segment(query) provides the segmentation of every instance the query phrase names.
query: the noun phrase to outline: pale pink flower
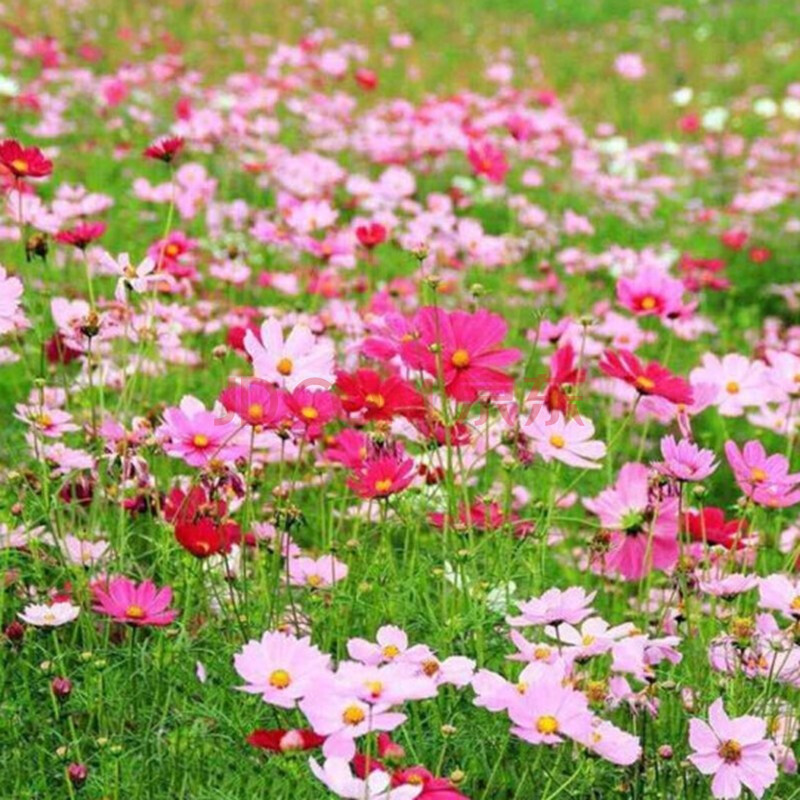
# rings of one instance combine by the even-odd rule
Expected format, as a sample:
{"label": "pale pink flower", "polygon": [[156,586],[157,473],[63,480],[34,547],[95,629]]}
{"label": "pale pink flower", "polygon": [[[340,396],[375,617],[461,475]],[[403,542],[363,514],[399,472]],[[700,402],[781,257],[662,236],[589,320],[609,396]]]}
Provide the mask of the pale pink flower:
{"label": "pale pink flower", "polygon": [[392,789],[391,773],[381,770],[374,770],[363,780],[353,775],[348,759],[335,757],[326,759],[321,767],[314,758],[308,759],[312,773],[333,793],[346,800],[414,800],[423,790],[424,786],[407,783]]}
{"label": "pale pink flower", "polygon": [[549,411],[543,404],[534,419],[520,426],[520,431],[533,440],[536,452],[547,462],[556,460],[574,467],[589,469],[599,469],[601,465],[596,462],[606,456],[606,447],[603,442],[592,439],[596,430],[589,417],[577,416],[568,419],[561,411]]}
{"label": "pale pink flower", "polygon": [[296,324],[284,341],[281,323],[273,317],[263,323],[259,339],[252,331],[248,331],[244,340],[244,347],[252,359],[254,372],[257,377],[284,387],[291,391],[302,384],[307,389],[330,389],[335,381],[334,368],[334,350],[332,342],[328,338],[317,339],[309,328],[302,324]]}
{"label": "pale pink flower", "polygon": [[696,718],[690,720],[689,743],[693,750],[688,759],[702,774],[714,776],[711,786],[712,795],[719,800],[733,800],[741,796],[743,786],[747,788],[758,798],[762,797],[766,789],[777,780],[777,767],[771,757],[772,744],[766,737],[767,723],[761,718],[749,715],[731,719],[725,712],[722,699],[717,699],[709,709],[709,723]]}
{"label": "pale pink flower", "polygon": [[517,603],[522,615],[507,618],[508,624],[515,627],[521,627],[535,625],[560,625],[564,623],[577,624],[590,615],[594,609],[590,605],[595,596],[595,592],[587,593],[583,587],[571,587],[563,591],[553,587],[539,597],[534,597],[527,601]]}
{"label": "pale pink flower", "polygon": [[722,416],[742,416],[746,407],[762,405],[769,398],[769,386],[766,376],[766,368],[762,362],[752,361],[739,353],[730,353],[721,358],[711,352],[703,355],[701,366],[694,368],[690,374],[690,382],[693,386],[702,383],[717,386],[718,392],[715,403]]}
{"label": "pale pink flower", "polygon": [[373,643],[361,638],[350,638],[347,647],[350,657],[365,664],[372,665],[391,662],[403,658],[413,659],[417,656],[425,655],[426,649],[424,645],[417,645],[410,647],[407,634],[401,628],[391,625],[380,627],[376,635],[376,642]]}
{"label": "pale pink flower", "polygon": [[576,736],[576,740],[601,757],[614,764],[622,766],[629,766],[638,761],[642,753],[641,745],[637,737],[618,728],[608,721],[593,718],[591,730],[585,735]]}
{"label": "pale pink flower", "polygon": [[295,557],[289,559],[287,568],[289,583],[294,586],[306,586],[313,589],[327,588],[347,577],[348,571],[348,566],[331,555],[325,555],[316,559],[308,557]]}
{"label": "pale pink flower", "polygon": [[0,336],[15,329],[23,290],[23,284],[17,277],[9,276],[4,268],[0,265]]}
{"label": "pale pink flower", "polygon": [[558,670],[554,674],[545,676],[514,698],[508,708],[508,715],[514,724],[510,730],[513,734],[533,744],[557,745],[568,739],[582,740],[586,738],[591,731],[593,717],[588,707],[588,702],[584,694],[563,685],[561,675]]}
{"label": "pale pink flower", "polygon": [[614,65],[615,71],[622,77],[628,80],[635,81],[641,80],[646,74],[646,69],[642,57],[637,53],[621,53],[615,58]]}
{"label": "pale pink flower", "polygon": [[310,637],[299,638],[285,633],[266,631],[260,640],[250,640],[234,657],[234,669],[247,682],[241,689],[247,693],[260,694],[265,702],[284,708],[292,708],[298,700],[306,696],[329,671],[330,657],[311,644]]}
{"label": "pale pink flower", "polygon": [[82,539],[72,535],[68,534],[64,537],[63,544],[63,548],[68,560],[74,564],[81,566],[92,566],[96,564],[108,554],[109,548],[109,542],[104,540],[99,540],[93,541]]}
{"label": "pale pink flower", "polygon": [[779,611],[791,619],[800,620],[800,579],[792,579],[782,574],[774,574],[759,580],[759,607]]}

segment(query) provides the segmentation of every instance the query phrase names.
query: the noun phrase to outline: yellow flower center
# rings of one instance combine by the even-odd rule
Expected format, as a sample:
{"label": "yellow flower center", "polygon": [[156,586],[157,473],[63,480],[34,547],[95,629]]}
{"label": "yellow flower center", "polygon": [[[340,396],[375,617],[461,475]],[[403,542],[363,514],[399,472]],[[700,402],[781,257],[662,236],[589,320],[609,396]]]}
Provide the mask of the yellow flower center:
{"label": "yellow flower center", "polygon": [[640,302],[640,307],[644,310],[651,310],[655,308],[657,304],[656,299],[652,296],[647,295]]}
{"label": "yellow flower center", "polygon": [[762,469],[758,467],[752,467],[750,474],[751,480],[755,483],[760,483],[765,481],[768,477],[766,472]]}
{"label": "yellow flower center", "polygon": [[595,637],[588,634],[583,636],[582,641],[582,645],[587,647],[592,645],[595,641]]}
{"label": "yellow flower center", "polygon": [[262,405],[258,403],[252,403],[248,408],[247,415],[248,413],[249,418],[259,420],[263,417],[264,410]]}
{"label": "yellow flower center", "polygon": [[164,251],[168,256],[173,257],[177,255],[181,251],[177,244],[169,244]]}
{"label": "yellow flower center", "polygon": [[398,647],[392,644],[383,647],[382,654],[385,658],[390,660],[395,658],[401,653]]}
{"label": "yellow flower center", "polygon": [[790,607],[793,612],[800,612],[800,595],[796,596],[791,602]]}
{"label": "yellow flower center", "polygon": [[276,368],[279,373],[284,376],[288,376],[292,373],[293,369],[293,364],[292,360],[286,357],[282,357],[276,364]]}
{"label": "yellow flower center", "polygon": [[125,616],[130,619],[143,619],[146,615],[145,610],[139,605],[134,604],[129,606],[128,606],[125,612]]}
{"label": "yellow flower center", "polygon": [[734,395],[740,393],[740,385],[735,381],[731,381],[726,384],[726,391],[730,394]]}
{"label": "yellow flower center", "polygon": [[365,718],[365,712],[358,706],[352,705],[347,707],[343,713],[342,718],[345,724],[355,726],[363,722]]}
{"label": "yellow flower center", "polygon": [[550,715],[539,717],[536,722],[536,728],[538,732],[544,735],[551,735],[557,732],[560,727],[556,718]]}
{"label": "yellow flower center", "polygon": [[301,414],[305,419],[310,420],[318,419],[319,413],[316,408],[310,406],[306,406],[301,409]]}
{"label": "yellow flower center", "polygon": [[43,428],[47,428],[53,425],[53,421],[50,415],[44,412],[38,414],[33,417],[33,421],[38,425]]}
{"label": "yellow flower center", "polygon": [[280,690],[287,688],[292,683],[290,674],[286,670],[278,669],[272,672],[269,677],[269,684],[273,687]]}
{"label": "yellow flower center", "polygon": [[207,447],[209,444],[209,440],[207,436],[199,433],[194,435],[192,442],[195,447],[201,449]]}
{"label": "yellow flower center", "polygon": [[551,654],[551,649],[545,646],[539,646],[534,649],[533,654],[534,658],[539,661],[548,659]]}
{"label": "yellow flower center", "polygon": [[373,698],[378,698],[382,694],[383,688],[383,684],[379,681],[368,681],[365,685],[368,690]]}
{"label": "yellow flower center", "polygon": [[523,681],[519,681],[515,687],[517,691],[520,695],[524,695],[528,688],[528,684]]}
{"label": "yellow flower center", "polygon": [[734,764],[740,761],[742,754],[742,747],[736,740],[727,740],[720,745],[718,752],[719,755],[725,762]]}
{"label": "yellow flower center", "polygon": [[651,391],[655,386],[655,382],[651,379],[645,376],[641,375],[636,378],[635,383],[636,387],[642,391]]}
{"label": "yellow flower center", "polygon": [[15,172],[22,174],[27,173],[29,169],[29,165],[25,160],[21,159],[15,159],[11,162],[11,166]]}
{"label": "yellow flower center", "polygon": [[458,369],[463,369],[469,366],[470,362],[470,356],[466,349],[456,349],[451,357],[451,364]]}
{"label": "yellow flower center", "polygon": [[391,487],[392,483],[391,479],[385,479],[377,480],[374,485],[376,492],[381,493],[385,493],[389,491]]}
{"label": "yellow flower center", "polygon": [[306,582],[308,585],[314,588],[319,587],[323,581],[322,577],[316,574],[307,575]]}
{"label": "yellow flower center", "polygon": [[566,443],[564,437],[558,434],[553,434],[549,440],[550,444],[554,447],[560,449],[564,447]]}
{"label": "yellow flower center", "polygon": [[375,393],[366,395],[365,400],[367,404],[379,409],[383,408],[385,404],[385,399],[381,394]]}

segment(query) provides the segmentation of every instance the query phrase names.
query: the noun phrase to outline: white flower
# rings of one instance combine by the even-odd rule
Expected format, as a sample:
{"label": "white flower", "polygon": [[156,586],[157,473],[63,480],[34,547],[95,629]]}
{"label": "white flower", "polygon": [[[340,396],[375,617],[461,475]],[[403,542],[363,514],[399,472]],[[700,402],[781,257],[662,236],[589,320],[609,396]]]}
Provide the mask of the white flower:
{"label": "white flower", "polygon": [[18,616],[27,624],[37,627],[58,627],[73,621],[77,618],[80,612],[80,608],[67,601],[54,603],[50,605],[44,604],[29,604]]}
{"label": "white flower", "polygon": [[711,132],[721,132],[724,128],[729,117],[729,113],[727,109],[718,106],[707,110],[703,115],[701,122],[704,129]]}
{"label": "white flower", "polygon": [[759,116],[766,118],[773,118],[778,112],[778,105],[772,98],[758,98],[753,104],[753,111]]}
{"label": "white flower", "polygon": [[334,793],[340,797],[351,800],[412,800],[423,791],[423,786],[407,784],[391,789],[391,775],[381,770],[372,771],[365,781],[354,776],[348,762],[341,758],[328,758],[321,767],[316,760],[311,758],[308,762],[314,775]]}
{"label": "white flower", "polygon": [[677,106],[682,107],[688,105],[691,101],[694,95],[693,90],[689,87],[681,87],[672,93],[672,102]]}
{"label": "white flower", "polygon": [[783,100],[781,107],[785,117],[792,120],[800,120],[800,99],[792,97],[788,97]]}

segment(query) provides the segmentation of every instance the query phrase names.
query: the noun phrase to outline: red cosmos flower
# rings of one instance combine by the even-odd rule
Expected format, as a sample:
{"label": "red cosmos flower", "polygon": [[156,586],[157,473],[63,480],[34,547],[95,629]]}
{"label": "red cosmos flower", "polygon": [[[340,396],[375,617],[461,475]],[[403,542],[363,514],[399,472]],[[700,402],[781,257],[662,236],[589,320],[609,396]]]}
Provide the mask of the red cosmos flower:
{"label": "red cosmos flower", "polygon": [[318,438],[322,432],[323,426],[339,416],[341,406],[338,398],[331,392],[322,390],[316,391],[298,386],[291,394],[285,394],[285,400],[289,420],[292,424],[292,431],[298,435],[303,434],[310,440]]}
{"label": "red cosmos flower", "polygon": [[180,153],[183,150],[185,142],[182,137],[165,137],[154,142],[143,151],[143,155],[148,158],[162,161],[165,163],[171,163]]}
{"label": "red cosmos flower", "polygon": [[768,248],[762,247],[752,247],[748,253],[750,261],[755,264],[763,264],[770,260],[772,253]]}
{"label": "red cosmos flower", "polygon": [[437,378],[440,366],[447,394],[458,401],[473,402],[482,394],[496,395],[511,392],[513,379],[500,370],[518,360],[521,353],[516,349],[499,347],[507,332],[507,324],[500,316],[481,309],[473,313],[461,311],[447,312],[436,307],[425,307],[419,311],[415,320],[418,338],[405,342],[401,349],[402,358],[411,366],[424,371]]}
{"label": "red cosmos flower", "polygon": [[45,355],[49,363],[54,364],[58,363],[67,364],[79,358],[84,354],[81,351],[71,348],[60,332],[56,332],[44,345],[44,349]]}
{"label": "red cosmos flower", "polygon": [[390,420],[397,415],[408,417],[418,416],[424,413],[425,405],[422,396],[397,375],[384,379],[375,371],[368,369],[360,369],[351,375],[341,371],[337,375],[336,385],[340,392],[340,399],[345,412],[360,414],[366,420]]}
{"label": "red cosmos flower", "polygon": [[365,68],[358,68],[355,72],[354,76],[357,83],[365,90],[374,90],[378,84],[378,78],[376,73],[372,70]]}
{"label": "red cosmos flower", "polygon": [[683,254],[679,262],[679,267],[683,274],[683,282],[687,289],[697,292],[703,289],[710,289],[716,291],[722,291],[730,288],[730,281],[724,276],[719,274],[725,269],[726,265],[722,259],[715,259],[695,258],[687,254]]}
{"label": "red cosmos flower", "polygon": [[188,494],[177,488],[173,489],[168,495],[164,504],[164,514],[167,520],[175,524],[175,538],[185,549],[198,558],[204,558],[218,553],[229,552],[233,544],[241,540],[242,534],[237,523],[224,519],[227,509],[226,503],[220,500],[216,501],[211,500],[204,489],[198,486],[191,489]]}
{"label": "red cosmos flower", "polygon": [[249,744],[258,748],[281,753],[309,750],[321,746],[326,738],[317,734],[311,729],[274,729],[270,730],[262,729],[256,729],[245,739]]}
{"label": "red cosmos flower", "polygon": [[726,247],[733,250],[741,250],[745,245],[749,237],[746,231],[739,229],[728,229],[721,234],[720,241]]}
{"label": "red cosmos flower", "polygon": [[348,481],[348,486],[359,496],[365,499],[384,498],[402,491],[410,485],[415,475],[415,468],[414,461],[407,457],[402,447],[397,446],[379,451],[375,454],[368,457],[360,468],[354,471],[352,476]]}
{"label": "red cosmos flower", "polygon": [[738,550],[743,547],[741,540],[745,536],[747,529],[747,524],[745,520],[725,520],[724,511],[718,507],[704,507],[700,512],[690,511],[684,514],[683,519],[684,528],[689,534],[693,541],[700,542],[706,542],[711,545],[720,545],[730,550],[735,544]]}
{"label": "red cosmos flower", "polygon": [[5,140],[0,143],[0,165],[10,172],[17,179],[46,177],[52,173],[53,165],[51,161],[47,159],[39,148],[33,147],[25,147],[15,140]]}
{"label": "red cosmos flower", "polygon": [[387,231],[384,225],[377,222],[370,222],[356,227],[355,232],[358,239],[361,245],[369,250],[373,249],[384,242],[387,237]]}
{"label": "red cosmos flower", "polygon": [[626,350],[613,351],[607,349],[603,354],[599,364],[600,368],[605,374],[622,380],[632,386],[642,395],[652,395],[661,397],[673,403],[689,405],[692,401],[692,390],[687,382],[656,362],[651,362],[645,367],[634,354]]}
{"label": "red cosmos flower", "polygon": [[[465,528],[471,528],[477,531],[485,532],[498,530],[509,524],[515,534],[520,537],[527,535],[532,532],[534,527],[532,523],[522,522],[513,510],[508,516],[497,501],[477,500],[468,509],[463,503],[459,506],[457,524]],[[427,516],[432,525],[440,529],[444,527],[447,515],[440,512],[432,512]]]}
{"label": "red cosmos flower", "polygon": [[219,399],[223,406],[230,412],[235,414],[247,425],[268,429],[277,427],[286,419],[288,411],[284,396],[284,392],[259,380],[251,380],[246,383],[236,384],[231,384],[220,394]]}
{"label": "red cosmos flower", "polygon": [[574,404],[564,387],[577,385],[584,382],[586,374],[584,369],[578,369],[575,365],[575,354],[573,346],[568,343],[554,352],[550,361],[550,375],[544,398],[544,404],[549,411],[560,411],[566,415],[570,414]]}
{"label": "red cosmos flower", "polygon": [[102,236],[105,232],[107,227],[105,223],[100,221],[94,222],[82,222],[75,226],[74,228],[58,232],[55,236],[56,241],[65,244],[71,245],[81,250],[85,250],[88,245]]}
{"label": "red cosmos flower", "polygon": [[467,157],[476,175],[483,175],[490,181],[498,184],[503,182],[509,169],[508,163],[503,150],[486,139],[469,145],[467,152]]}

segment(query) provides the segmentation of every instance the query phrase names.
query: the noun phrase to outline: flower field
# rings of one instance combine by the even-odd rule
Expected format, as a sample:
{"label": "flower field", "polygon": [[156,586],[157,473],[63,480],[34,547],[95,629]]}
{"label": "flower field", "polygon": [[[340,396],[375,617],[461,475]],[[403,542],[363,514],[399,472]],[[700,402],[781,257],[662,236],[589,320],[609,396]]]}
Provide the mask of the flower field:
{"label": "flower field", "polygon": [[800,730],[800,83],[797,3],[467,0],[463,3],[304,2],[17,0],[0,5],[0,777],[0,799],[320,800],[797,799]]}

